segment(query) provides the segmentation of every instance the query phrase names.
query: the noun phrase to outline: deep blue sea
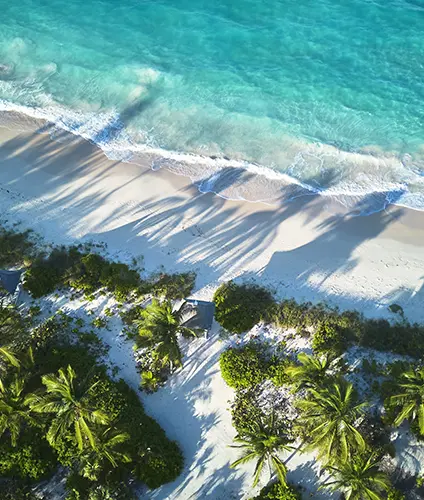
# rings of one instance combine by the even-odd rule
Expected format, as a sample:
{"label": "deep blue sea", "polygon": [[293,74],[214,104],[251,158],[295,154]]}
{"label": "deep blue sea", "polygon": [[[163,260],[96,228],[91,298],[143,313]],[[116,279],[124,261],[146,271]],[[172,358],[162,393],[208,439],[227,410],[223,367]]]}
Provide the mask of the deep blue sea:
{"label": "deep blue sea", "polygon": [[222,196],[252,200],[270,200],[283,194],[291,198],[311,191],[335,198],[349,207],[365,196],[376,211],[391,202],[424,211],[424,0],[0,0],[0,110],[17,110],[47,120],[97,143],[111,157],[137,162],[141,155],[149,155],[153,168],[164,167],[191,177],[201,190],[218,192]]}

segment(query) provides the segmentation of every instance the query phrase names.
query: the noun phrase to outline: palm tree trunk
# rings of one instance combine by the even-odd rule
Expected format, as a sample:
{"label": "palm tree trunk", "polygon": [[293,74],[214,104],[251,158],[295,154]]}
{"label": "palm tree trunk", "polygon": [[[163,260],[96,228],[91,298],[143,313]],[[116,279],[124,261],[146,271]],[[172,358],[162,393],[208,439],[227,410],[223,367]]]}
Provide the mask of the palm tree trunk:
{"label": "palm tree trunk", "polygon": [[284,464],[287,465],[287,464],[302,448],[306,440],[303,440],[300,444],[292,453],[285,461]]}

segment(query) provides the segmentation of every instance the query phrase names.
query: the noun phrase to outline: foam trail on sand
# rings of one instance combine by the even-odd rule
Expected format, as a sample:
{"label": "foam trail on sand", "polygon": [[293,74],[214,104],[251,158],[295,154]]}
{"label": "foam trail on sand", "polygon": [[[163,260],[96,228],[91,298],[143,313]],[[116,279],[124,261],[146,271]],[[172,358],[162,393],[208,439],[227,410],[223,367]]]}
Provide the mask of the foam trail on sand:
{"label": "foam trail on sand", "polygon": [[[152,169],[166,168],[176,174],[189,177],[202,193],[212,192],[227,199],[268,202],[272,203],[281,200],[287,201],[306,195],[318,195],[330,198],[339,202],[348,209],[354,208],[359,215],[366,215],[383,209],[390,204],[396,204],[424,211],[424,193],[410,193],[407,182],[395,182],[385,179],[377,185],[371,177],[364,177],[360,183],[357,178],[352,182],[342,177],[336,169],[328,168],[322,175],[322,179],[303,180],[300,174],[312,159],[320,162],[320,170],[333,159],[335,167],[342,162],[350,162],[357,165],[365,164],[369,167],[389,164],[394,168],[401,168],[403,163],[394,157],[379,157],[375,155],[341,152],[334,147],[296,142],[296,147],[302,147],[302,151],[294,152],[292,161],[287,173],[246,161],[167,150],[147,143],[136,143],[122,122],[118,111],[102,112],[86,112],[72,110],[56,105],[48,105],[42,108],[24,106],[0,100],[0,112],[15,112],[49,124],[40,126],[39,132],[47,131],[56,139],[60,139],[60,131],[64,130],[93,143],[100,147],[110,159],[134,163],[145,163],[147,157]],[[7,124],[4,113],[0,123]]]}

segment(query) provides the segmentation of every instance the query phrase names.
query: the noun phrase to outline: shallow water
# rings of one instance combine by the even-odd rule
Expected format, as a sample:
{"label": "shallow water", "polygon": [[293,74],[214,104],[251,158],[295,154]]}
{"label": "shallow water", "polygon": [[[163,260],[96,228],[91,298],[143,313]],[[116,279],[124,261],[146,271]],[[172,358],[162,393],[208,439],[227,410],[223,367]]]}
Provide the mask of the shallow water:
{"label": "shallow water", "polygon": [[126,0],[22,0],[15,2],[0,0],[0,109],[15,109],[52,121],[99,144],[109,156],[135,162],[139,154],[152,153],[154,167],[165,166],[190,177],[203,191],[213,191],[227,197],[267,201],[281,196],[294,197],[311,191],[331,196],[350,207],[368,198],[367,214],[391,202],[424,210],[424,3],[419,0],[281,0],[243,1],[169,0],[156,1]]}

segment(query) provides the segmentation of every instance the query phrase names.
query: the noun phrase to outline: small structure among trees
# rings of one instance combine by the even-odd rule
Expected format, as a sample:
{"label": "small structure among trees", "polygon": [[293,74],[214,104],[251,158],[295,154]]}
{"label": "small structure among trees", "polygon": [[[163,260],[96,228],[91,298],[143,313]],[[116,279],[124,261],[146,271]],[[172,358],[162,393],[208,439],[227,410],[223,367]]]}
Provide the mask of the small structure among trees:
{"label": "small structure among trees", "polygon": [[183,326],[198,332],[203,332],[206,338],[211,329],[215,310],[215,306],[213,302],[190,299],[185,299],[184,303]]}
{"label": "small structure among trees", "polygon": [[21,282],[22,270],[0,270],[0,302],[3,304],[16,304],[19,298],[21,287]]}

